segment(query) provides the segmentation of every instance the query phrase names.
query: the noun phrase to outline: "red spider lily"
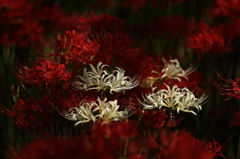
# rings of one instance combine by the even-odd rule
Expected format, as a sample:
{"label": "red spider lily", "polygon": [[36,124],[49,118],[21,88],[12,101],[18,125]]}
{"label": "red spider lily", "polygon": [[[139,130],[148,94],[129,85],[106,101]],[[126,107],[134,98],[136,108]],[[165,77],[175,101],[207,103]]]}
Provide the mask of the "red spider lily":
{"label": "red spider lily", "polygon": [[237,0],[215,0],[215,5],[212,9],[211,7],[210,13],[212,17],[223,16],[227,16],[232,18],[236,18],[239,17],[240,11],[240,2]]}
{"label": "red spider lily", "polygon": [[94,59],[98,50],[99,45],[95,42],[90,40],[87,34],[82,33],[78,34],[75,30],[70,31],[66,31],[64,35],[63,36],[59,35],[58,36],[56,40],[54,42],[54,47],[55,51],[52,55],[51,53],[52,58],[57,60],[57,61],[68,65],[72,64],[85,63],[83,64],[88,63]]}
{"label": "red spider lily", "polygon": [[[142,54],[143,48],[142,46],[133,47],[134,43],[134,40],[124,32],[120,30],[114,30],[109,32],[105,30],[99,31],[97,30],[79,34],[74,30],[70,32],[69,30],[65,32],[64,36],[58,36],[57,40],[54,41],[54,45],[55,53],[50,54],[51,58],[60,63],[65,63],[63,64],[69,65],[74,64],[75,70],[79,68],[80,63],[84,64],[93,63],[97,63],[100,61],[105,64],[111,64],[111,60],[118,64],[115,66],[125,69],[128,74],[134,73],[134,77],[136,74],[136,70],[133,70],[132,65],[135,69],[140,67],[138,66],[145,62],[141,60],[142,56],[148,56]],[[137,73],[142,72],[138,68]],[[131,60],[136,60],[135,62]]]}
{"label": "red spider lily", "polygon": [[68,16],[63,12],[56,6],[44,6],[44,3],[42,3],[42,0],[31,1],[27,0],[20,0],[16,3],[17,2],[9,0],[7,1],[2,1],[0,4],[0,23],[1,29],[0,42],[6,46],[13,45],[22,47],[34,45],[38,42],[44,43],[46,41],[44,35],[46,33],[53,30],[59,30],[67,28],[71,24],[77,23],[73,22],[67,23]]}
{"label": "red spider lily", "polygon": [[27,144],[23,147],[19,149],[11,147],[8,151],[9,156],[15,159],[37,159],[48,158],[46,159],[55,158],[61,159],[70,158],[87,158],[92,159],[96,158],[113,159],[121,157],[129,158],[133,158],[133,159],[137,156],[144,157],[139,153],[141,148],[140,143],[135,139],[136,133],[133,129],[134,123],[125,121],[122,123],[116,123],[113,125],[95,125],[91,131],[90,130],[90,135],[84,135],[81,137],[73,137],[65,139],[55,138],[41,138],[33,142]]}
{"label": "red spider lily", "polygon": [[88,91],[89,92],[85,92],[73,91],[66,91],[62,92],[60,90],[58,94],[57,92],[53,94],[52,94],[50,98],[51,100],[52,105],[58,110],[60,114],[64,114],[64,112],[68,111],[70,108],[75,107],[79,107],[79,103],[84,100],[88,102],[90,102],[94,100],[96,100],[97,93]]}
{"label": "red spider lily", "polygon": [[144,112],[143,119],[141,122],[141,126],[142,125],[146,126],[146,128],[161,128],[166,124],[168,116],[165,110],[166,109],[161,109],[157,111],[154,111],[151,110]]}
{"label": "red spider lily", "polygon": [[222,148],[222,147],[219,143],[215,142],[217,141],[213,139],[213,141],[211,142],[196,140],[202,145],[205,150],[211,154],[213,155],[211,156],[220,156],[224,158],[226,157],[222,154],[221,150]]}
{"label": "red spider lily", "polygon": [[15,75],[19,78],[22,83],[27,85],[29,86],[33,86],[40,87],[43,91],[45,88],[45,86],[49,88],[53,88],[60,84],[61,84],[62,80],[64,82],[68,82],[68,80],[71,76],[71,73],[66,71],[65,65],[63,64],[56,63],[52,62],[50,62],[50,59],[45,60],[41,58],[39,58],[36,63],[31,67],[33,68],[29,68],[20,64],[19,65],[19,66],[14,72]]}
{"label": "red spider lily", "polygon": [[31,46],[39,42],[42,44],[46,42],[45,34],[54,31],[60,31],[65,30],[69,28],[80,30],[82,31],[87,30],[90,28],[108,28],[123,27],[125,23],[124,21],[116,17],[107,14],[103,14],[98,16],[93,15],[87,17],[76,15],[69,16],[61,10],[56,6],[49,6],[44,5],[43,0],[29,1],[31,0],[19,0],[18,3],[8,0],[0,3],[0,15],[1,13],[0,20],[1,31],[0,38],[0,42],[6,46],[13,45],[23,47],[27,46]]}
{"label": "red spider lily", "polygon": [[81,154],[81,147],[82,139],[78,137],[73,137],[64,140],[60,138],[49,138],[51,139],[45,138],[40,138],[33,142],[27,144],[23,147],[19,149],[19,148],[10,147],[7,152],[8,156],[12,158],[13,159],[38,159],[47,158],[45,159],[56,158],[60,159],[69,158],[79,158]]}
{"label": "red spider lily", "polygon": [[199,53],[209,52],[209,51],[213,53],[220,52],[228,51],[229,49],[228,44],[225,43],[225,37],[223,37],[221,30],[220,30],[217,28],[210,27],[203,23],[202,23],[195,25],[196,29],[194,29],[192,33],[188,34],[187,38],[188,38],[187,44],[185,44],[189,47],[194,49]]}
{"label": "red spider lily", "polygon": [[238,111],[238,112],[234,114],[234,119],[232,121],[231,126],[240,126],[240,111]]}
{"label": "red spider lily", "polygon": [[[0,41],[7,46],[11,45],[16,43],[17,45],[24,46],[28,44],[29,43],[36,42],[36,40],[42,41],[43,39],[42,35],[44,31],[44,29],[39,23],[36,19],[32,19],[28,14],[35,9],[33,3],[29,3],[25,0],[21,0],[17,3],[13,1],[6,1],[2,3],[1,4],[1,16],[1,20],[0,24],[2,29],[3,29],[3,33],[1,36]],[[34,15],[33,13],[30,15]]]}
{"label": "red spider lily", "polygon": [[161,136],[160,141],[163,147],[164,148],[160,149],[159,155],[164,159],[172,159],[176,158],[177,155],[179,159],[191,159],[195,158],[210,159],[217,155],[219,156],[223,156],[220,151],[221,147],[216,143],[215,142],[207,144],[201,143],[203,142],[196,139],[189,133],[184,131],[179,131],[181,132],[178,132],[166,134],[166,132],[161,133]]}
{"label": "red spider lily", "polygon": [[217,91],[219,94],[228,97],[224,100],[228,100],[234,97],[235,98],[238,100],[240,100],[240,78],[237,78],[236,81],[231,80],[233,79],[228,80],[223,78],[223,77],[218,74],[217,73],[219,80],[219,81],[214,80],[213,83],[214,87],[218,90]]}
{"label": "red spider lily", "polygon": [[97,54],[96,55],[95,59],[99,59],[96,62],[100,61],[106,64],[111,64],[111,60],[115,61],[115,63],[119,63],[118,66],[120,67],[125,64],[130,59],[134,59],[137,54],[138,53],[142,52],[143,49],[137,46],[138,47],[133,47],[134,43],[134,40],[128,35],[124,32],[118,29],[115,29],[108,32],[105,30],[99,32],[94,34],[93,37],[95,41],[99,44],[99,50]]}
{"label": "red spider lily", "polygon": [[134,130],[135,126],[136,123],[132,121],[128,121],[127,120],[120,122],[116,122],[113,124],[105,124],[103,125],[99,123],[95,124],[92,128],[92,132],[91,136],[94,138],[97,137],[95,138],[101,137],[111,139],[109,138],[113,138],[113,140],[116,136],[120,138],[125,139],[137,136],[137,133],[135,129]]}
{"label": "red spider lily", "polygon": [[124,60],[126,61],[125,65],[121,65],[121,67],[128,71],[125,73],[129,74],[128,73],[132,76],[137,75],[135,74],[141,75],[141,80],[139,84],[139,87],[142,88],[147,88],[151,87],[153,83],[159,76],[159,74],[154,73],[157,72],[161,72],[164,66],[163,58],[158,56],[151,55],[144,53],[139,53],[134,56],[136,58],[130,59],[131,58]]}
{"label": "red spider lily", "polygon": [[127,51],[127,49],[125,53],[116,55],[117,67],[123,68],[126,72],[126,74],[132,77],[136,75],[140,75],[142,80],[143,79],[144,79],[151,75],[151,71],[160,65],[161,65],[162,61],[161,58],[154,56],[153,57],[145,53],[141,52],[141,47],[138,53],[136,48],[135,52],[129,53],[128,55]]}
{"label": "red spider lily", "polygon": [[[135,122],[128,121],[124,121],[120,122],[117,122],[113,124],[109,124],[101,125],[100,123],[93,126],[89,136],[84,136],[84,141],[87,148],[90,153],[91,154],[86,154],[93,157],[89,157],[92,158],[96,157],[96,154],[107,154],[111,156],[113,156],[113,158],[117,158],[120,156],[124,156],[127,158],[131,158],[131,156],[136,156],[134,155],[139,154],[141,147],[139,144],[143,144],[142,143],[137,136],[138,136],[136,130],[134,129],[135,125]],[[92,153],[96,153],[94,157]],[[131,146],[135,146],[136,147],[131,147]]]}
{"label": "red spider lily", "polygon": [[56,111],[53,107],[48,100],[41,100],[41,99],[33,101],[27,100],[19,99],[17,103],[13,106],[13,110],[12,111],[5,108],[2,108],[1,112],[2,112],[7,116],[11,117],[13,121],[21,130],[25,131],[29,131],[33,132],[42,131],[44,132],[50,125],[54,124],[53,119],[54,115],[55,117],[57,113]]}

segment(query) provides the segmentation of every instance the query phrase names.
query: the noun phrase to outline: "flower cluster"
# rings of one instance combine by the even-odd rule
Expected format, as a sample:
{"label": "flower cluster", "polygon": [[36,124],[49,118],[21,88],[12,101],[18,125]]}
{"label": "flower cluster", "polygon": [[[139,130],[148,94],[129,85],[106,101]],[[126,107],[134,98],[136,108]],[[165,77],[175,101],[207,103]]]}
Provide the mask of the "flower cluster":
{"label": "flower cluster", "polygon": [[108,65],[102,65],[102,61],[101,63],[100,61],[95,69],[94,66],[90,64],[89,66],[90,66],[91,71],[87,71],[87,68],[84,68],[83,72],[83,76],[76,76],[77,81],[72,82],[72,85],[76,88],[82,90],[86,90],[97,89],[98,91],[103,90],[108,90],[109,88],[111,95],[114,91],[116,93],[120,92],[124,92],[137,86],[139,81],[139,76],[136,76],[132,78],[125,76],[125,71],[122,69],[117,67],[116,69],[111,72],[113,73],[110,73],[104,68]]}
{"label": "flower cluster", "polygon": [[[189,159],[196,158],[211,159],[216,156],[224,158],[223,154],[235,158],[240,158],[240,152],[235,153],[239,144],[235,142],[228,148],[221,150],[224,143],[229,142],[229,138],[235,139],[240,121],[240,114],[237,107],[225,106],[225,102],[218,102],[220,96],[224,96],[229,105],[238,105],[240,97],[239,63],[240,17],[239,11],[240,1],[234,0],[215,0],[211,2],[182,0],[125,0],[121,1],[109,0],[79,1],[71,2],[56,0],[52,1],[36,0],[19,0],[19,2],[11,1],[4,1],[0,3],[0,43],[3,47],[0,58],[0,81],[5,84],[1,86],[4,97],[0,106],[0,111],[6,116],[11,118],[16,127],[9,126],[10,122],[3,122],[0,127],[10,131],[18,127],[31,142],[20,148],[13,146],[6,150],[8,157],[15,159],[66,158],[83,158],[160,159]],[[2,132],[0,137],[0,141],[11,140],[15,139],[14,133],[9,133]],[[218,94],[209,100],[209,88],[213,85]],[[219,75],[218,80],[210,80],[215,75],[214,70],[221,71],[228,80]],[[7,98],[10,84],[13,100]],[[12,76],[8,76],[12,68],[16,81]],[[34,57],[29,46],[34,47]],[[52,40],[46,40],[48,36]],[[232,112],[236,112],[234,117]]]}
{"label": "flower cluster", "polygon": [[[158,72],[158,71],[154,69],[152,70],[151,71],[152,74],[141,81],[140,85],[143,87],[152,87],[155,82],[162,82],[165,80],[171,80],[171,79],[175,80],[175,79],[179,81],[177,82],[181,82],[182,81],[181,78],[189,79],[188,78],[187,76],[191,74],[195,71],[197,67],[194,67],[194,65],[188,66],[190,67],[186,70],[183,70],[179,63],[180,62],[176,59],[170,59],[168,63],[165,59],[163,59],[164,65],[164,67],[161,67],[161,71]],[[159,73],[160,72],[162,73]]]}
{"label": "flower cluster", "polygon": [[[187,45],[192,48],[196,50],[199,53],[211,51],[214,53],[219,52],[223,52],[229,50],[228,43],[227,45],[224,38],[222,35],[221,30],[220,30],[216,28],[211,28],[203,24],[199,24],[195,27],[197,27],[197,29],[194,29],[193,33],[189,34],[188,36],[188,40]],[[202,26],[202,27],[197,26],[199,25]]]}
{"label": "flower cluster", "polygon": [[83,70],[83,76],[79,75],[75,77],[80,80],[78,80],[70,83],[77,89],[85,91],[92,90],[96,89],[98,91],[102,91],[101,100],[98,96],[97,102],[93,101],[89,102],[84,100],[79,103],[79,107],[71,107],[68,112],[64,112],[63,116],[67,119],[72,121],[76,121],[75,126],[81,123],[84,123],[92,121],[94,122],[99,121],[103,124],[108,123],[112,121],[117,121],[128,117],[131,110],[130,108],[126,108],[122,111],[117,110],[121,107],[117,104],[117,100],[107,102],[107,98],[103,96],[106,90],[109,90],[110,94],[121,92],[125,92],[125,90],[130,90],[138,85],[139,77],[137,76],[131,79],[132,78],[125,76],[125,71],[122,69],[117,67],[116,69],[112,71],[114,73],[108,73],[110,72],[104,68],[108,66],[101,63],[103,62],[99,62],[96,68],[91,64],[89,66],[92,71],[87,71],[88,68],[86,66]]}
{"label": "flower cluster", "polygon": [[192,113],[196,115],[196,113],[192,110],[190,109],[195,108],[198,110],[200,110],[202,109],[201,105],[205,102],[208,96],[209,95],[203,94],[200,98],[196,98],[194,94],[186,88],[182,88],[182,89],[177,86],[175,86],[171,88],[170,87],[166,85],[167,86],[167,90],[163,89],[156,92],[153,92],[157,89],[155,88],[152,89],[152,93],[144,97],[144,101],[139,101],[142,105],[144,110],[145,109],[152,109],[157,108],[166,107],[174,111],[175,109],[179,114],[180,112],[180,111]]}
{"label": "flower cluster", "polygon": [[14,72],[17,77],[25,84],[29,86],[36,86],[42,88],[40,89],[44,89],[46,87],[53,87],[61,83],[62,82],[67,82],[71,76],[71,73],[68,71],[66,71],[66,68],[64,64],[54,63],[56,62],[51,62],[50,59],[45,60],[41,58],[39,58],[36,63],[31,67],[33,68],[29,68],[20,64],[19,65],[19,66]]}
{"label": "flower cluster", "polygon": [[105,102],[107,101],[107,99],[101,100],[99,98],[97,99],[98,103],[94,101],[89,102],[85,101],[81,101],[79,104],[79,107],[73,107],[69,109],[69,113],[65,113],[63,116],[67,119],[73,121],[78,121],[75,123],[75,127],[76,126],[81,123],[84,123],[92,121],[94,122],[97,121],[101,121],[103,125],[111,121],[116,121],[127,118],[129,115],[130,109],[126,109],[122,111],[118,111],[119,107],[118,103],[117,105],[117,100]]}
{"label": "flower cluster", "polygon": [[56,115],[56,112],[52,106],[47,98],[43,100],[39,99],[34,101],[28,100],[19,99],[17,103],[13,106],[13,110],[11,111],[12,110],[3,109],[2,112],[8,116],[12,118],[13,121],[21,130],[26,131],[32,130],[33,131],[39,131],[45,132],[45,131],[48,127],[54,123],[53,119],[52,117]]}
{"label": "flower cluster", "polygon": [[[141,141],[141,138],[134,127],[136,123],[132,122],[118,122],[112,125],[104,125],[96,124],[90,131],[91,135],[87,135],[85,134],[80,137],[71,137],[64,139],[58,137],[40,138],[27,144],[21,148],[10,147],[7,151],[12,158],[25,159],[57,158],[62,159],[70,157],[73,158],[114,158],[118,157],[133,158],[133,159],[138,158],[144,159],[151,158],[174,159],[177,155],[179,159],[191,159],[200,157],[204,159],[211,159],[215,156],[220,156],[224,157],[219,150],[222,147],[214,141],[210,142],[202,141],[195,139],[191,133],[183,131],[172,132],[168,134],[166,131],[158,131],[146,140]],[[154,141],[154,136],[156,136],[156,141]]]}
{"label": "flower cluster", "polygon": [[188,75],[192,73],[197,69],[192,66],[191,66],[185,71],[181,68],[177,59],[173,59],[175,60],[170,60],[170,62],[169,63],[165,62],[165,67],[166,68],[162,69],[163,76],[162,74],[161,78],[174,79],[178,79],[176,80],[180,81],[182,80],[178,77],[182,77],[187,79],[187,75]]}
{"label": "flower cluster", "polygon": [[90,62],[96,55],[99,48],[99,44],[95,41],[91,41],[88,36],[87,33],[77,33],[75,29],[71,31],[66,31],[64,35],[58,35],[57,39],[55,40],[54,41],[54,49],[55,49],[53,53],[51,53],[52,58],[59,62],[63,63],[67,65],[71,64],[86,63]]}

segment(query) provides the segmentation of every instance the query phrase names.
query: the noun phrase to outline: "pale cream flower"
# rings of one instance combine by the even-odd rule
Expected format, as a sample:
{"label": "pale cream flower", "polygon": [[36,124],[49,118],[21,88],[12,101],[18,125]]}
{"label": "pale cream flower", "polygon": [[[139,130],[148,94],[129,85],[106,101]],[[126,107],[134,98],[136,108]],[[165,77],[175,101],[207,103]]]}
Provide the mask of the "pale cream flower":
{"label": "pale cream flower", "polygon": [[94,122],[98,121],[104,124],[108,123],[112,121],[116,121],[124,119],[128,117],[129,115],[130,110],[129,108],[122,110],[124,111],[119,111],[119,105],[117,104],[117,100],[107,102],[107,99],[101,100],[98,97],[97,102],[93,101],[89,102],[85,101],[80,102],[79,107],[76,107],[70,108],[68,114],[66,111],[63,116],[67,119],[72,121],[76,121],[75,126],[76,126],[81,123],[84,123],[92,121]]}
{"label": "pale cream flower", "polygon": [[177,79],[175,80],[181,81],[180,77],[186,78],[187,80],[187,75],[191,74],[192,73],[196,70],[197,67],[192,66],[192,65],[185,71],[183,70],[179,64],[178,60],[176,59],[172,60],[169,61],[171,62],[166,62],[164,59],[165,64],[165,68],[163,69],[162,70],[163,76],[162,74],[161,78],[173,79]]}
{"label": "pale cream flower", "polygon": [[113,72],[113,79],[112,77],[111,82],[108,83],[108,85],[110,89],[110,93],[115,92],[125,92],[125,90],[129,90],[137,86],[139,82],[140,77],[139,76],[135,76],[131,79],[130,77],[126,76],[125,75],[125,71],[122,69],[117,67]]}
{"label": "pale cream flower", "polygon": [[90,102],[90,103],[84,100],[85,101],[83,101],[79,103],[79,107],[73,107],[69,109],[69,113],[65,112],[63,116],[67,119],[72,121],[76,121],[75,126],[76,126],[81,123],[84,123],[92,121],[94,122],[96,121],[96,117],[92,114],[97,111],[98,111],[99,108],[96,106],[98,106],[95,101]]}
{"label": "pale cream flower", "polygon": [[167,90],[165,89],[160,90],[155,93],[154,94],[154,90],[157,88],[153,88],[152,93],[147,95],[144,97],[144,101],[139,101],[142,106],[143,106],[143,110],[148,109],[152,109],[157,108],[166,107],[174,111],[175,110],[178,112],[176,113],[180,113],[180,111],[192,113],[195,115],[197,114],[193,111],[193,108],[197,108],[195,109],[200,110],[202,109],[201,105],[204,104],[208,96],[207,94],[203,94],[200,98],[196,98],[194,94],[186,88],[180,88],[177,86],[173,86],[171,89],[170,87],[166,85],[167,86]]}
{"label": "pale cream flower", "polygon": [[106,99],[102,101],[98,98],[97,101],[98,99],[99,107],[99,115],[97,115],[95,116],[102,120],[102,124],[108,123],[112,121],[116,121],[127,118],[129,115],[130,109],[128,109],[128,108],[122,111],[118,111],[119,105],[117,104],[117,100],[106,102],[107,99]]}
{"label": "pale cream flower", "polygon": [[107,86],[107,84],[112,77],[112,75],[108,73],[105,69],[105,67],[108,65],[103,65],[101,64],[103,63],[99,62],[96,69],[94,67],[91,63],[90,66],[89,64],[91,71],[87,71],[87,70],[86,66],[83,71],[83,76],[77,75],[79,76],[76,76],[77,81],[72,82],[72,85],[76,88],[82,90],[86,90],[95,89],[100,90],[105,87]]}
{"label": "pale cream flower", "polygon": [[147,88],[152,87],[154,83],[157,78],[155,77],[148,77],[140,81],[139,86],[143,88]]}
{"label": "pale cream flower", "polygon": [[84,76],[76,76],[77,81],[72,82],[72,85],[76,88],[82,90],[87,90],[94,89],[101,90],[105,90],[109,89],[111,94],[114,92],[116,93],[119,92],[124,92],[137,86],[139,82],[140,77],[139,76],[135,76],[131,79],[130,77],[126,76],[125,75],[125,71],[122,69],[117,67],[113,72],[114,73],[109,73],[106,69],[107,65],[103,65],[101,64],[103,63],[99,62],[96,69],[95,69],[93,65],[89,64],[91,71],[87,71],[87,68],[84,68],[83,75]]}

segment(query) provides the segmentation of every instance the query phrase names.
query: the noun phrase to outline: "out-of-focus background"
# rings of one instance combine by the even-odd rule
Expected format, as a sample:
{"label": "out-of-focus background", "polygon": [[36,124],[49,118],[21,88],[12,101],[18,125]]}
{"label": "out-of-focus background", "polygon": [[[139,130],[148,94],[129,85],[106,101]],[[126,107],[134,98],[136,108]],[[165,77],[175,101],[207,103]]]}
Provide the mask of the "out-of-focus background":
{"label": "out-of-focus background", "polygon": [[[240,29],[239,25],[240,17],[240,3],[235,0],[90,0],[86,1],[64,0],[20,0],[16,1],[12,0],[0,0],[0,97],[1,105],[11,110],[16,101],[16,96],[23,88],[13,73],[14,68],[21,64],[29,65],[30,61],[35,61],[39,50],[48,50],[48,46],[52,39],[56,39],[57,35],[72,30],[82,31],[90,26],[92,27],[106,23],[109,29],[116,29],[108,23],[113,16],[120,19],[132,38],[142,45],[146,51],[159,55],[166,55],[181,59],[181,64],[185,69],[191,64],[198,65],[197,71],[201,72],[203,79],[202,87],[210,92],[211,97],[203,107],[197,116],[188,115],[181,125],[189,131],[195,133],[197,138],[209,140],[213,138],[223,147],[222,151],[226,158],[232,159],[239,155],[240,133],[239,125],[236,124],[240,117],[236,115],[240,107],[240,102],[235,98],[228,100],[216,92],[212,84],[213,81],[219,79],[218,74],[225,79],[229,79],[236,80],[240,75]],[[31,140],[28,134],[19,130],[10,118],[1,113],[0,118],[0,159],[5,157],[5,149],[10,145],[17,145]]]}

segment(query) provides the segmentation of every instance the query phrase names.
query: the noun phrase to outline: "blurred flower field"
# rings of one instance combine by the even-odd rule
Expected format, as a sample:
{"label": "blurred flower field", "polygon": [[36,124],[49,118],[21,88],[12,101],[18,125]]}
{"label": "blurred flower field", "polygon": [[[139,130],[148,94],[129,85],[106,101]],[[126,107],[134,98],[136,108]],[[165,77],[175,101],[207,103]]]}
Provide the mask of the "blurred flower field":
{"label": "blurred flower field", "polygon": [[13,159],[63,159],[70,158],[141,159],[240,159],[240,26],[240,1],[236,0],[93,0],[86,1],[56,0],[49,1],[42,0],[0,0],[0,43],[1,47],[0,56],[0,113],[0,158]]}

